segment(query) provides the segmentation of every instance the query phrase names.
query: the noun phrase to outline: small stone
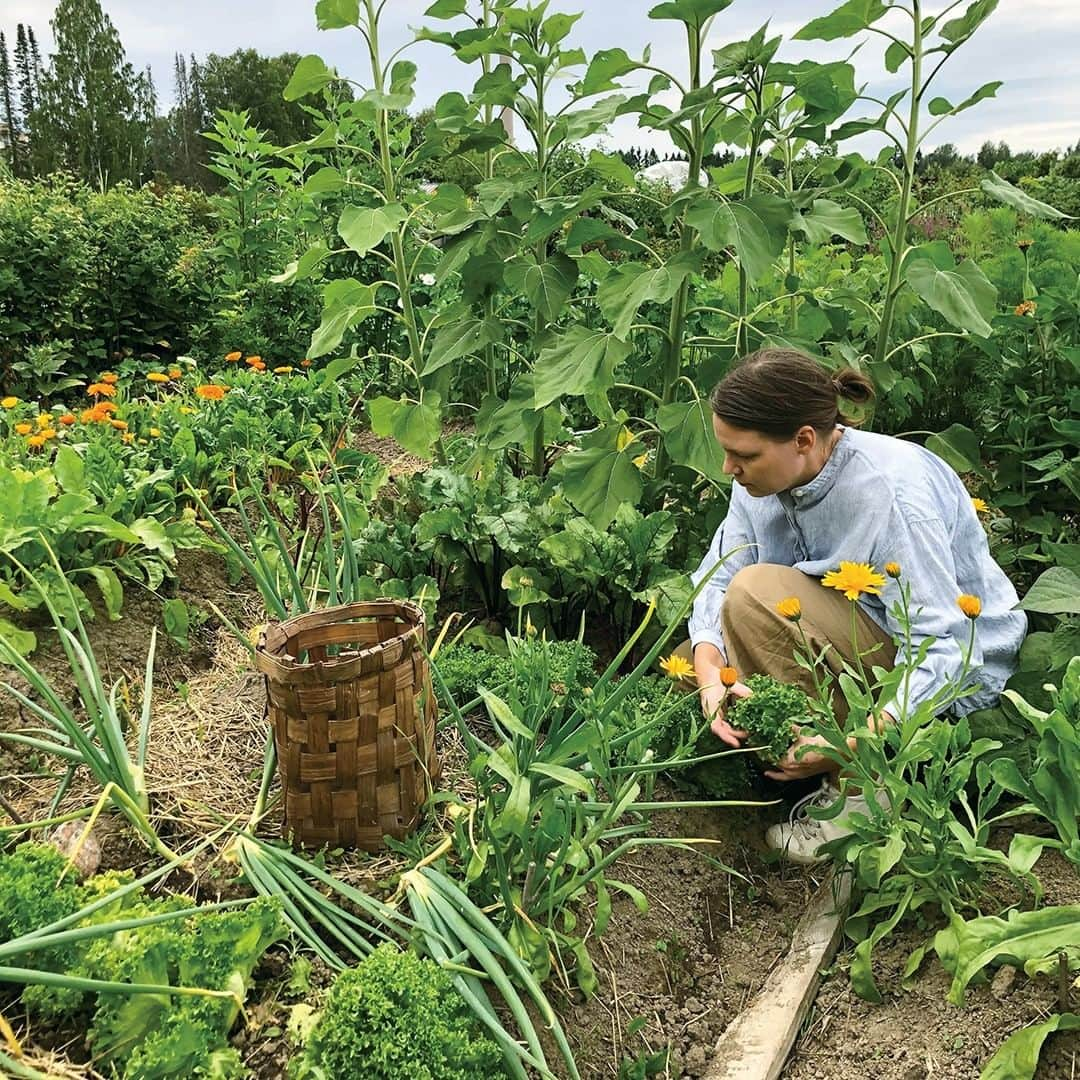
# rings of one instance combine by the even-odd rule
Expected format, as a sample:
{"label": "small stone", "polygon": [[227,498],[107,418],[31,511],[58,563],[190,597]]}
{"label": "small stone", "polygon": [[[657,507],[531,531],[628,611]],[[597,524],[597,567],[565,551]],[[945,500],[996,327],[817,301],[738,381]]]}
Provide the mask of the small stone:
{"label": "small stone", "polygon": [[685,1011],[690,1015],[695,1016],[704,1010],[701,1002],[696,997],[688,997],[684,1004]]}
{"label": "small stone", "polygon": [[64,857],[72,860],[72,864],[79,877],[84,879],[94,874],[100,865],[101,855],[100,843],[92,831],[80,845],[80,839],[85,828],[84,823],[78,819],[61,824],[53,833],[50,841]]}
{"label": "small stone", "polygon": [[1017,970],[1014,966],[1005,964],[1001,967],[995,975],[991,984],[991,994],[997,1000],[1001,1001],[1011,993],[1014,987],[1017,974]]}
{"label": "small stone", "polygon": [[708,1059],[706,1049],[699,1045],[691,1048],[685,1057],[684,1062],[685,1066],[690,1069],[699,1070],[705,1066]]}

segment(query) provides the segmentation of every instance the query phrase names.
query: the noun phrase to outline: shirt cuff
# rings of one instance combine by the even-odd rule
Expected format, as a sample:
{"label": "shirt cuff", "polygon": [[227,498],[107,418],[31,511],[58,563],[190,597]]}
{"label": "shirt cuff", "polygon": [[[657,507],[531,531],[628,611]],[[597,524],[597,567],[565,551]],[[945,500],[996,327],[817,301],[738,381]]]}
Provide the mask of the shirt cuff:
{"label": "shirt cuff", "polygon": [[691,633],[690,638],[692,650],[699,644],[704,643],[712,644],[726,656],[723,638],[720,631],[711,629],[703,629]]}

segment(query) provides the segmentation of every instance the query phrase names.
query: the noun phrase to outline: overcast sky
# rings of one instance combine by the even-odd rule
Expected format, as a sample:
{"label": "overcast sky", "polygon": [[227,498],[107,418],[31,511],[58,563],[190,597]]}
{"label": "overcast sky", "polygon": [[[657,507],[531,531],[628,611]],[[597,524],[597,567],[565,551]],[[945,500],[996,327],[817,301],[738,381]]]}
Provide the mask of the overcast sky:
{"label": "overcast sky", "polygon": [[[1005,140],[1014,150],[1060,148],[1080,142],[1080,0],[1001,0],[997,12],[947,64],[935,84],[936,93],[956,102],[991,78],[1005,80],[997,96],[943,123],[928,144],[953,141],[963,153],[975,152],[984,140]],[[271,55],[287,51],[318,54],[346,76],[363,79],[363,41],[355,30],[320,32],[315,28],[313,0],[102,0],[118,31],[130,62],[138,69],[150,64],[163,110],[172,102],[173,53],[200,56],[250,47]],[[651,43],[653,63],[681,74],[685,64],[685,42],[679,23],[650,21],[646,13],[657,0],[553,0],[550,10],[585,12],[567,41],[591,52],[619,45],[634,57]],[[840,0],[738,0],[712,23],[710,48],[747,37],[769,18],[772,32],[789,37],[804,23],[837,7]],[[448,89],[468,89],[479,68],[458,63],[444,48],[424,43],[408,54],[419,64],[418,105],[429,104]],[[0,26],[12,48],[17,22],[32,24],[45,59],[53,47],[49,24],[56,0],[0,0]],[[409,39],[411,27],[433,22],[422,17],[431,0],[388,0],[382,35],[386,53]],[[883,70],[881,36],[870,35],[855,59],[857,82],[867,82],[878,95],[900,88],[901,81]],[[838,58],[850,49],[850,41],[804,43],[785,41],[779,56],[787,60]],[[640,130],[626,117],[613,133],[615,144],[651,144],[662,152],[669,148],[658,135]],[[928,13],[942,9],[946,0],[926,3]]]}

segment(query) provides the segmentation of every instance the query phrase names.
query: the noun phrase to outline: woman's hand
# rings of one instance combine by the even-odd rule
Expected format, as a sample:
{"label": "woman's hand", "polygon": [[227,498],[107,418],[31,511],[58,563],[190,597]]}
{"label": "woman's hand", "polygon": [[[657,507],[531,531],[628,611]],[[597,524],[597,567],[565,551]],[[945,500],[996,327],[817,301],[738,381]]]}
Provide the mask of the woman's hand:
{"label": "woman's hand", "polygon": [[703,687],[700,692],[700,696],[703,713],[707,719],[711,719],[711,730],[723,743],[736,748],[741,746],[748,733],[743,730],[734,728],[726,721],[724,707],[726,698],[730,695],[736,698],[745,698],[752,695],[752,690],[741,682],[737,682],[728,689],[719,682],[719,672],[717,672],[716,681]]}
{"label": "woman's hand", "polygon": [[777,763],[775,769],[765,771],[765,776],[778,781],[789,781],[803,779],[824,773],[836,768],[835,762],[812,748],[829,746],[828,741],[819,735],[803,736],[797,724],[794,729],[796,738],[784,755]]}

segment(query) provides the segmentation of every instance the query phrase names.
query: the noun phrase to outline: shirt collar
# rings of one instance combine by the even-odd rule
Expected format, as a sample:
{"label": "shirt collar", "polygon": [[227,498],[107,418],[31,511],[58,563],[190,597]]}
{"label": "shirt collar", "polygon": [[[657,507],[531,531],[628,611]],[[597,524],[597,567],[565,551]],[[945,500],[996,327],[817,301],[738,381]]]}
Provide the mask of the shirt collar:
{"label": "shirt collar", "polygon": [[799,508],[804,508],[820,501],[834,485],[844,465],[854,452],[851,440],[848,436],[848,428],[839,426],[840,435],[830,455],[820,472],[811,481],[780,494],[785,501],[790,500],[793,505]]}

